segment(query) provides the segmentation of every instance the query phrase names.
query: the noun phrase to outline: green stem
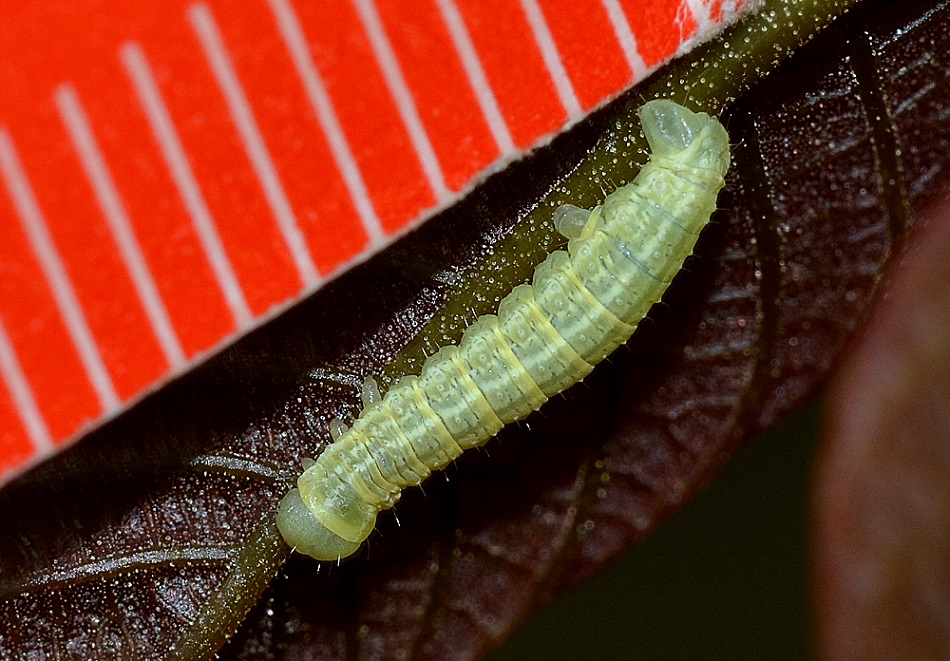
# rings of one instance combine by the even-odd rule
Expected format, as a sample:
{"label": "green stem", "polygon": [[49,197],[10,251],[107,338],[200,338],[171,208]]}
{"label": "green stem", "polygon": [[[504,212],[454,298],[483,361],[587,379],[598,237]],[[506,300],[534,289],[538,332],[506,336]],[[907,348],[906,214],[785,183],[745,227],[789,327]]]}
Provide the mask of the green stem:
{"label": "green stem", "polygon": [[237,550],[230,564],[231,569],[221,586],[215,591],[198,615],[197,619],[184,630],[174,646],[165,657],[165,661],[192,661],[214,658],[217,652],[237,630],[249,611],[256,603],[291,552],[281,537],[272,513],[254,530],[244,546]]}

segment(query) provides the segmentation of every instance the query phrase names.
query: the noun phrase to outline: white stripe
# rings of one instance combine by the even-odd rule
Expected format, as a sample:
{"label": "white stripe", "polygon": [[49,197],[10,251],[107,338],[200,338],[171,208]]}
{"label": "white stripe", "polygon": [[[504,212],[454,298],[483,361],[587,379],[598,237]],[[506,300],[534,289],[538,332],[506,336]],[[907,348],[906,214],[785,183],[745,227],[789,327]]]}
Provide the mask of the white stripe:
{"label": "white stripe", "polygon": [[32,389],[26,377],[3,323],[0,318],[0,372],[11,394],[21,420],[27,432],[37,457],[43,457],[51,455],[54,449],[50,433],[40,410],[36,402]]}
{"label": "white stripe", "polygon": [[631,69],[633,82],[639,81],[646,77],[649,70],[639,52],[635,37],[632,31],[626,16],[618,0],[601,0],[622,50]]}
{"label": "white stripe", "polygon": [[176,129],[145,55],[138,44],[127,42],[120,47],[120,57],[131,80],[168,168],[190,217],[203,249],[238,327],[242,328],[250,324],[253,316],[219,235],[215,222],[204,198]]}
{"label": "white stripe", "polygon": [[442,202],[448,198],[449,192],[436,154],[419,115],[414,99],[403,74],[394,51],[385,33],[381,18],[372,0],[353,0],[368,38],[375,57],[383,72],[386,83],[395,101],[402,120],[406,127],[415,150],[438,201]]}
{"label": "white stripe", "polygon": [[536,0],[520,0],[521,6],[527,18],[535,40],[541,52],[543,58],[563,107],[567,112],[570,120],[577,120],[582,114],[581,106],[571,82],[565,69],[555,42],[542,11]]}
{"label": "white stripe", "polygon": [[264,191],[265,196],[305,286],[309,288],[316,284],[320,279],[293,210],[254,116],[252,109],[231,62],[222,37],[209,7],[203,3],[195,3],[188,8],[188,16],[201,44],[204,54],[223,93],[247,154]]}
{"label": "white stripe", "polygon": [[53,240],[33,189],[29,181],[11,138],[5,129],[0,129],[0,170],[32,250],[42,268],[68,332],[102,408],[108,412],[116,410],[119,406],[120,401],[66,269]]}
{"label": "white stripe", "polygon": [[277,23],[282,38],[290,54],[299,77],[318,121],[327,139],[335,162],[342,175],[345,185],[360,218],[362,225],[374,247],[384,244],[384,232],[373,205],[367,188],[324,84],[309,54],[309,49],[298,19],[288,0],[267,0]]}
{"label": "white stripe", "polygon": [[496,143],[502,154],[506,155],[515,151],[513,140],[479,58],[467,28],[454,0],[435,0],[446,24],[467,76]]}
{"label": "white stripe", "polygon": [[[710,7],[702,0],[682,0],[681,8],[688,8],[696,22],[697,28],[690,41],[706,36],[706,33],[713,28],[716,24],[711,17]],[[685,23],[685,16],[678,16],[677,18],[680,24],[681,32],[681,39],[684,43],[680,47],[681,53],[686,43],[687,35],[684,29]]]}
{"label": "white stripe", "polygon": [[79,157],[81,164],[118,246],[124,263],[129,273],[153,330],[167,360],[173,369],[178,370],[186,364],[186,358],[132,228],[131,223],[107,164],[93,133],[88,119],[72,86],[64,84],[57,88],[54,95],[57,107]]}

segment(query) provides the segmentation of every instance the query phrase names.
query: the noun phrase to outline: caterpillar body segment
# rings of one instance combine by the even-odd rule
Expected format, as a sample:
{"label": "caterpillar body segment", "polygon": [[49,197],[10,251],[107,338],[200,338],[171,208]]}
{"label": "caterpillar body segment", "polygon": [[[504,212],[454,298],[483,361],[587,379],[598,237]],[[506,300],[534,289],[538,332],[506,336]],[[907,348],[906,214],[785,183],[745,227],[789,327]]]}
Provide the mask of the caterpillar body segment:
{"label": "caterpillar body segment", "polygon": [[524,418],[551,397],[584,378],[596,365],[631,337],[641,319],[660,298],[686,259],[713,211],[729,165],[728,135],[716,119],[662,99],[645,104],[638,112],[653,154],[634,181],[609,195],[603,204],[590,212],[567,204],[554,215],[558,230],[570,239],[566,250],[554,251],[535,271],[531,284],[518,286],[500,302],[497,315],[483,315],[467,328],[459,344],[444,347],[426,361],[419,375],[402,377],[382,399],[371,379],[363,386],[364,411],[348,430],[336,424],[334,441],[306,471],[281,503],[276,521],[285,540],[298,551],[320,560],[336,560],[354,553],[375,527],[377,513],[394,505],[404,488],[418,485],[433,471],[443,469],[467,449],[481,445],[509,423]]}

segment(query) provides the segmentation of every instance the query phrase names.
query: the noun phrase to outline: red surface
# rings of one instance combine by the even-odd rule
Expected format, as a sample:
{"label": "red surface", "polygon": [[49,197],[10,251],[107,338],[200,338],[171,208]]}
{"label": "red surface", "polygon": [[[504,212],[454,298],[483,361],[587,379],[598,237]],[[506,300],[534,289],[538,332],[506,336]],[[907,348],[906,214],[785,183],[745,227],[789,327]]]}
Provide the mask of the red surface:
{"label": "red surface", "polygon": [[[6,195],[0,195],[0,216],[3,228],[0,243],[0,314],[11,343],[16,351],[22,368],[29,376],[35,398],[51,435],[55,438],[66,438],[100,414],[101,408],[73,346],[49,288]],[[10,405],[5,401],[0,406],[4,408]],[[12,435],[19,430],[6,430]]]}
{"label": "red surface", "polygon": [[144,115],[131,101],[132,89],[103,85],[101,93],[83,99],[94,125],[109,127],[98,136],[105,158],[109,162],[116,185],[122,192],[127,211],[185,354],[191,356],[212,346],[237,327],[201,249],[199,240],[160,155]]}
{"label": "red surface", "polygon": [[[352,3],[347,0],[322,0],[318,2],[296,2],[295,7],[302,24],[306,26],[334,26],[333,30],[313,29],[308,33],[313,59],[324,81],[371,197],[375,209],[386,231],[398,231],[425,209],[435,204],[435,195],[425,178],[422,169],[372,51]],[[339,213],[352,213],[341,207]]]}
{"label": "red surface", "polygon": [[553,83],[534,40],[525,36],[531,34],[527,20],[517,0],[459,0],[457,4],[469,30],[470,35],[515,144],[519,148],[528,147],[540,136],[554,131],[567,120],[567,115],[558,98]]}
{"label": "red surface", "polygon": [[[184,16],[187,2],[162,3],[155,21],[147,24],[148,29],[127,37],[139,41],[153,62],[163,94],[197,178],[202,183],[204,196],[251,310],[259,315],[300,291],[302,283],[246,154],[224,99],[200,48],[198,40]],[[215,4],[214,16],[222,27],[228,24],[227,11],[218,11]],[[169,190],[167,194],[177,197],[177,191]],[[168,21],[169,15],[182,18]]]}
{"label": "red surface", "polygon": [[[366,248],[367,238],[338,171],[333,162],[331,153],[286,48],[281,40],[274,17],[265,5],[241,0],[214,3],[215,14],[223,32],[229,51],[233,53],[237,72],[253,105],[262,133],[269,138],[268,146],[320,273],[329,273]],[[418,203],[407,209],[405,204],[395,206],[386,214],[391,220],[396,213],[401,217],[419,212],[422,205]],[[311,24],[339,26],[334,15]],[[323,38],[337,29],[306,35],[311,38]],[[325,12],[331,2],[314,3]],[[403,176],[399,184],[410,185],[409,177]]]}
{"label": "red surface", "polygon": [[0,478],[15,471],[18,467],[31,459],[34,453],[33,446],[22,427],[16,410],[13,406],[9,391],[0,388]]}
{"label": "red surface", "polygon": [[[65,132],[53,110],[35,114],[30,122],[8,122],[9,129],[16,137],[22,162],[34,188],[37,199],[84,311],[87,321],[118,394],[123,399],[134,394],[162,375],[169,368],[146,316],[104,217]],[[29,91],[15,88],[7,99]],[[94,90],[97,81],[91,80],[89,88]],[[5,222],[16,223],[12,218]]]}
{"label": "red surface", "polygon": [[494,141],[436,6],[429,0],[416,0],[409,4],[401,0],[376,0],[379,11],[399,60],[406,80],[413,93],[422,120],[442,168],[447,186],[453,190],[460,190],[482,169],[501,155]]}
{"label": "red surface", "polygon": [[655,67],[676,53],[681,43],[693,36],[698,26],[695,19],[677,3],[672,3],[667,0],[620,0],[636,40],[639,53],[648,67]]}
{"label": "red surface", "polygon": [[619,42],[610,23],[605,9],[600,0],[575,0],[571,2],[561,2],[557,0],[541,0],[540,4],[582,108],[587,110],[611,96],[631,82],[633,73],[627,63]]}

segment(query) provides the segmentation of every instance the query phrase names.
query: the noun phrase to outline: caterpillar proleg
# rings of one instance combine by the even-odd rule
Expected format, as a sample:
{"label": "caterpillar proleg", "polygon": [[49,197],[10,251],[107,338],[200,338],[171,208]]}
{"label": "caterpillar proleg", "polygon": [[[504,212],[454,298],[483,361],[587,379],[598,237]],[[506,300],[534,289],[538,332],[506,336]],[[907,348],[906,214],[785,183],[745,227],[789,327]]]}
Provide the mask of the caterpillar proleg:
{"label": "caterpillar proleg", "polygon": [[589,211],[567,204],[555,212],[556,228],[570,240],[567,249],[554,252],[534,271],[532,283],[517,286],[500,303],[497,314],[481,316],[466,329],[459,344],[446,346],[426,360],[420,374],[402,377],[382,398],[371,379],[363,386],[364,409],[349,430],[337,421],[332,425],[335,441],[298,477],[297,486],[282,499],[277,517],[278,528],[290,546],[319,560],[336,560],[354,553],[374,529],[377,513],[394,505],[404,488],[420,484],[432,471],[443,469],[464,451],[482,444],[508,424],[525,417],[553,396],[583,379],[596,365],[628,339],[680,269],[714,210],[730,160],[728,134],[716,119],[666,100],[655,100],[639,108],[643,130],[653,153],[633,182],[609,194],[603,204]]}

